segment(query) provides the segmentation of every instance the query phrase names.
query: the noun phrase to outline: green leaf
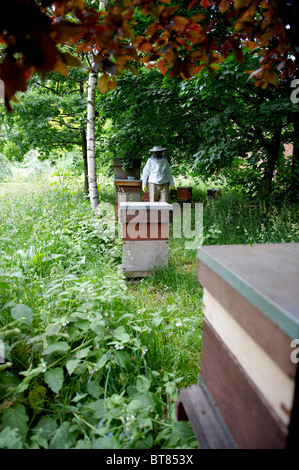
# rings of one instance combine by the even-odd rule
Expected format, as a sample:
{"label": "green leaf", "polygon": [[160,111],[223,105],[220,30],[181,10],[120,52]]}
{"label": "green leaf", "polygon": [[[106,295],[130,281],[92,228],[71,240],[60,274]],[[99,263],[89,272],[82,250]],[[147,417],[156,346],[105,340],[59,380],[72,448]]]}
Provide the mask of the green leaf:
{"label": "green leaf", "polygon": [[88,382],[87,386],[87,390],[90,395],[94,398],[97,399],[100,397],[102,390],[99,384],[95,381],[90,381],[92,382]]}
{"label": "green leaf", "polygon": [[105,336],[105,325],[104,321],[100,320],[98,321],[93,321],[90,325],[91,330],[95,332],[98,336],[103,337]]}
{"label": "green leaf", "polygon": [[66,362],[66,367],[69,374],[71,375],[74,371],[80,362],[80,360],[78,359],[71,359]]}
{"label": "green leaf", "polygon": [[0,448],[3,449],[22,449],[23,445],[22,438],[19,436],[18,429],[12,429],[8,426],[3,429],[0,433]]}
{"label": "green leaf", "polygon": [[128,404],[127,409],[127,411],[130,413],[135,413],[144,409],[143,404],[140,400],[136,399],[134,399]]}
{"label": "green leaf", "polygon": [[61,353],[67,352],[70,348],[70,347],[67,342],[63,341],[58,341],[51,344],[46,348],[42,354],[43,355],[52,354],[50,353],[57,352],[63,352]]}
{"label": "green leaf", "polygon": [[125,328],[123,326],[119,326],[121,327],[116,328],[114,332],[114,338],[123,343],[127,342],[130,340],[130,336],[125,332]]}
{"label": "green leaf", "polygon": [[128,369],[130,366],[131,362],[131,358],[129,354],[125,351],[116,351],[115,354],[115,358],[117,363],[121,368]]}
{"label": "green leaf", "polygon": [[0,375],[0,396],[6,394],[9,389],[15,389],[20,383],[20,381],[16,374],[15,374],[11,372],[1,372]]}
{"label": "green leaf", "polygon": [[63,385],[64,377],[63,370],[60,366],[51,370],[48,370],[44,375],[45,381],[49,387],[53,392],[57,394],[61,389]]}
{"label": "green leaf", "polygon": [[53,435],[54,431],[57,429],[57,425],[56,421],[52,418],[48,416],[43,416],[40,420],[37,425],[33,430],[35,433],[41,432],[41,436],[48,441],[50,440]]}
{"label": "green leaf", "polygon": [[38,375],[42,372],[45,367],[45,366],[42,362],[38,367],[31,369],[33,368],[29,368],[28,370],[20,372],[20,376],[21,375],[25,376],[27,380],[31,380],[34,377]]}
{"label": "green leaf", "polygon": [[109,359],[109,354],[107,353],[105,354],[104,354],[96,364],[96,369],[99,370],[105,366]]}
{"label": "green leaf", "polygon": [[63,422],[60,426],[54,433],[54,435],[51,440],[50,443],[49,448],[52,449],[68,449],[72,447],[73,444],[74,446],[75,440],[75,436],[74,434],[70,432],[71,423],[67,422]]}
{"label": "green leaf", "polygon": [[8,290],[10,287],[8,283],[4,282],[0,282],[0,290],[5,291],[3,290]]}
{"label": "green leaf", "polygon": [[29,326],[32,324],[33,314],[32,315],[32,310],[27,306],[23,304],[17,304],[16,306],[12,308],[11,312],[11,316],[16,320],[19,320]]}
{"label": "green leaf", "polygon": [[91,350],[90,347],[86,347],[86,348],[81,349],[76,352],[76,357],[77,359],[81,359],[85,357],[89,354],[90,350]]}
{"label": "green leaf", "polygon": [[2,420],[2,428],[9,427],[12,429],[18,429],[19,434],[24,442],[25,441],[28,429],[27,421],[29,420],[26,410],[25,406],[21,403],[17,403],[13,408],[10,408],[5,411]]}
{"label": "green leaf", "polygon": [[163,320],[164,319],[160,317],[156,317],[152,319],[151,325],[152,327],[156,327],[160,325],[160,324]]}
{"label": "green leaf", "polygon": [[136,387],[138,391],[138,392],[142,393],[148,391],[150,387],[150,381],[144,376],[138,376],[137,380],[136,381]]}

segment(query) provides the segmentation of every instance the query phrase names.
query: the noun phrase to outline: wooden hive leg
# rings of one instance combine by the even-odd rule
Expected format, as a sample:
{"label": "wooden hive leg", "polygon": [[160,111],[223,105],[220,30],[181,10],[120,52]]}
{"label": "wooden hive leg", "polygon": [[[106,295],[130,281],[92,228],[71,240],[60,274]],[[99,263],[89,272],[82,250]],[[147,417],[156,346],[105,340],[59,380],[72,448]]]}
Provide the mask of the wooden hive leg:
{"label": "wooden hive leg", "polygon": [[190,386],[180,391],[176,404],[176,415],[178,420],[189,420],[197,439],[201,449],[236,449],[237,447],[226,426],[217,407],[202,380],[199,377],[199,383]]}

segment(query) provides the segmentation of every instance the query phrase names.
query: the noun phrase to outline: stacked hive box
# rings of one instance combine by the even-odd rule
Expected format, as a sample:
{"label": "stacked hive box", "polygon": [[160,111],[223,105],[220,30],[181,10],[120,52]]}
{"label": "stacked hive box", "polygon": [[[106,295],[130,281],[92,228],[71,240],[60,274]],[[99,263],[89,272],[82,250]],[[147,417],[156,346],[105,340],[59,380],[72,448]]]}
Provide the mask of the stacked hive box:
{"label": "stacked hive box", "polygon": [[149,192],[147,191],[143,193],[142,201],[143,200],[145,202],[149,202],[150,200],[149,196]]}
{"label": "stacked hive box", "polygon": [[138,277],[149,275],[152,270],[157,267],[168,266],[169,221],[169,214],[172,209],[171,204],[156,202],[152,203],[148,202],[120,202],[120,222],[122,226],[123,250],[123,272],[128,276]]}
{"label": "stacked hive box", "polygon": [[178,202],[191,202],[192,200],[192,187],[178,187],[177,190],[177,198]]}
{"label": "stacked hive box", "polygon": [[210,197],[215,198],[220,196],[221,194],[221,189],[207,189],[207,196]]}
{"label": "stacked hive box", "polygon": [[141,162],[140,160],[136,160],[133,162],[131,167],[124,169],[122,161],[120,158],[114,158],[114,180],[116,191],[116,210],[118,211],[120,201],[134,201],[138,202],[141,201],[141,191],[142,183],[140,179],[140,170]]}
{"label": "stacked hive box", "polygon": [[[214,407],[214,415],[210,421],[215,423],[211,435],[223,434],[219,442],[230,448],[232,441],[238,448],[291,448],[297,445],[299,430],[299,383],[297,362],[299,357],[291,346],[293,340],[298,338],[297,346],[299,346],[299,244],[268,244],[262,245],[205,246],[198,249],[198,279],[204,288],[203,301],[204,316],[200,374],[199,383],[190,390],[183,391],[179,405],[190,412],[192,408],[189,401],[200,402],[199,394],[194,401],[194,392],[205,393]],[[208,448],[210,444],[206,438],[207,434],[200,423],[199,410],[193,407],[192,413],[197,415],[197,433]],[[189,416],[191,423],[193,418]]]}

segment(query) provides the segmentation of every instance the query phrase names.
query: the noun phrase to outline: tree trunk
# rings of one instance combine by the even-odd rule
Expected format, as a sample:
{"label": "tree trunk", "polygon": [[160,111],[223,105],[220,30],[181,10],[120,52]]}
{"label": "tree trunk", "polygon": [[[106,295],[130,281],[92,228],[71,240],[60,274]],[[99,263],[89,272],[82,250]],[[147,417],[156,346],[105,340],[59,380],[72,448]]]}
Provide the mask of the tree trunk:
{"label": "tree trunk", "polygon": [[95,156],[95,92],[97,84],[97,69],[94,63],[89,74],[88,82],[87,95],[87,156],[88,176],[89,194],[91,206],[94,211],[99,204],[99,193],[97,183],[96,161]]}
{"label": "tree trunk", "polygon": [[279,123],[279,125],[276,129],[273,136],[271,144],[267,147],[268,157],[265,168],[262,183],[262,198],[265,199],[269,197],[271,193],[272,189],[272,183],[274,171],[278,158],[280,149],[281,139],[282,123]]}
{"label": "tree trunk", "polygon": [[89,193],[88,172],[87,151],[87,141],[85,128],[81,130],[82,144],[82,151],[84,167],[84,193],[87,194]]}
{"label": "tree trunk", "polygon": [[[87,153],[87,141],[86,132],[85,128],[81,127],[81,132],[82,148],[82,152],[84,168],[84,194],[88,194],[89,190],[88,179],[88,174]],[[79,82],[80,91],[80,95],[83,101],[84,97],[84,86],[83,82]]]}
{"label": "tree trunk", "polygon": [[294,133],[294,137],[293,152],[292,161],[291,178],[291,182],[289,190],[290,196],[289,198],[291,202],[298,202],[299,184],[299,119],[295,116],[293,121]]}

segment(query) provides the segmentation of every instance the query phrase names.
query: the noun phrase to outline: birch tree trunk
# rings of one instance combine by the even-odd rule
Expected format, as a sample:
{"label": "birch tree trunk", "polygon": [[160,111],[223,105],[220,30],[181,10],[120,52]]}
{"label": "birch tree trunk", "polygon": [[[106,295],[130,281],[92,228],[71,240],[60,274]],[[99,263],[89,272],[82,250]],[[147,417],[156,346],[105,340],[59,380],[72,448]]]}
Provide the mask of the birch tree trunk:
{"label": "birch tree trunk", "polygon": [[97,183],[96,158],[95,157],[95,94],[97,83],[97,77],[98,73],[97,69],[94,64],[89,74],[87,92],[87,130],[86,134],[87,138],[87,158],[88,174],[89,196],[92,209],[95,211],[99,203],[99,193]]}
{"label": "birch tree trunk", "polygon": [[[89,196],[92,209],[95,211],[99,203],[99,193],[97,183],[96,158],[95,157],[95,94],[97,85],[98,67],[93,60],[92,68],[89,74],[87,93],[87,130],[86,134],[87,138],[87,166],[88,176]],[[104,9],[109,2],[109,0],[99,0],[99,10]]]}

